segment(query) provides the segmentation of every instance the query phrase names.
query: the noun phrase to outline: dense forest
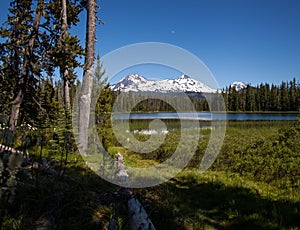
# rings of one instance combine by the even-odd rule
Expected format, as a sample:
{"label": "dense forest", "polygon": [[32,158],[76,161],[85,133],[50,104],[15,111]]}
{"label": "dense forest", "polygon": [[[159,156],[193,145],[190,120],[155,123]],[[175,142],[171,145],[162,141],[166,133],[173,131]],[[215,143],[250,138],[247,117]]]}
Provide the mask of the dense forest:
{"label": "dense forest", "polygon": [[[110,107],[112,94],[107,82],[103,75],[104,71],[101,66],[100,56],[98,53],[96,67],[94,67],[95,52],[94,48],[96,24],[102,22],[96,15],[97,6],[96,1],[46,1],[42,0],[36,1],[11,1],[7,20],[0,29],[1,40],[0,47],[0,76],[1,82],[0,86],[1,96],[0,100],[1,126],[7,128],[4,143],[10,145],[18,139],[18,128],[25,126],[40,128],[53,128],[69,130],[69,136],[71,136],[71,116],[76,93],[79,93],[78,105],[81,112],[79,116],[80,124],[79,129],[84,126],[87,120],[85,112],[89,112],[82,100],[86,93],[94,92],[86,103],[90,104],[99,98],[99,102],[94,111],[90,112],[102,113]],[[86,49],[82,45],[78,37],[70,32],[72,28],[77,26],[79,16],[85,9],[87,13],[87,24]],[[83,75],[80,82],[77,72],[80,68],[83,69]],[[79,60],[84,57],[84,63]]]}

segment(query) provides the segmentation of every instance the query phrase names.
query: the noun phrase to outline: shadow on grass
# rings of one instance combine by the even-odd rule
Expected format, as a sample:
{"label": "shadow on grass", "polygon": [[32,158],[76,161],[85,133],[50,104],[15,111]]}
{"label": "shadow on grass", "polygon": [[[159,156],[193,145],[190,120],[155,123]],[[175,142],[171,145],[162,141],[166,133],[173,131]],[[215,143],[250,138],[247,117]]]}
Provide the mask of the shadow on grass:
{"label": "shadow on grass", "polygon": [[116,190],[115,186],[103,180],[97,175],[81,163],[79,164],[71,164],[67,167],[66,172],[67,177],[49,175],[42,172],[39,173],[38,179],[38,183],[35,182],[37,171],[33,173],[33,180],[22,180],[22,183],[16,187],[16,197],[13,203],[9,204],[5,207],[6,211],[4,222],[2,229],[36,229],[36,221],[41,217],[45,216],[49,217],[52,224],[52,229],[105,229],[111,217],[111,205],[115,199],[111,196],[112,192]]}
{"label": "shadow on grass", "polygon": [[218,182],[199,182],[191,178],[177,178],[156,187],[142,190],[145,198],[144,203],[149,203],[148,211],[157,229],[284,229],[300,229],[300,203],[281,200],[276,201],[262,198],[257,194],[251,190],[246,188],[227,186]]}
{"label": "shadow on grass", "polygon": [[[239,186],[230,186],[215,180],[211,177],[207,180],[193,174],[184,174],[153,188],[135,190],[142,193],[141,200],[157,230],[158,229],[255,229],[300,229],[300,203],[286,200],[273,200],[263,198],[253,190]],[[81,163],[67,165],[66,175],[76,179],[76,182],[62,177],[52,176],[40,173],[38,180],[38,187],[18,186],[16,192],[16,200],[7,207],[5,229],[35,229],[34,225],[36,220],[42,215],[51,211],[56,195],[62,191],[64,192],[63,198],[58,203],[55,211],[49,214],[53,217],[53,229],[106,229],[111,216],[121,216],[124,222],[122,229],[126,229],[128,216],[123,207],[112,207],[117,203],[111,194],[119,188],[103,180]]]}

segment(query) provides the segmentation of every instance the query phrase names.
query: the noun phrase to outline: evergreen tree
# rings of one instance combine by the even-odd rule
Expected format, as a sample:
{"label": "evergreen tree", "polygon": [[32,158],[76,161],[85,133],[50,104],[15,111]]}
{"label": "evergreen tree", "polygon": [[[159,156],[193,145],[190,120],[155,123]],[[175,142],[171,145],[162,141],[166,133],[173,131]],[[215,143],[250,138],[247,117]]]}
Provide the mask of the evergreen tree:
{"label": "evergreen tree", "polygon": [[252,87],[249,85],[248,84],[245,90],[246,91],[245,96],[246,97],[245,100],[245,111],[253,111],[253,100]]}
{"label": "evergreen tree", "polygon": [[287,82],[282,82],[280,86],[280,110],[283,111],[288,111],[289,109],[289,102],[288,91],[288,87],[287,89],[288,85],[285,83]]}
{"label": "evergreen tree", "polygon": [[[0,30],[1,36],[6,40],[1,44],[0,51],[0,57],[3,64],[4,77],[11,79],[13,90],[13,95],[11,103],[11,108],[9,124],[9,128],[12,135],[15,133],[20,111],[24,98],[27,94],[35,91],[35,87],[37,80],[41,75],[42,68],[43,66],[40,60],[43,55],[43,52],[46,46],[47,46],[43,36],[40,36],[39,29],[41,17],[43,10],[43,1],[39,0],[35,10],[32,9],[32,0],[25,1],[15,0],[10,3],[8,19],[6,23],[6,27],[2,27]],[[30,95],[27,99],[31,97]]]}
{"label": "evergreen tree", "polygon": [[82,6],[76,1],[72,1],[61,0],[47,3],[46,11],[47,27],[49,32],[54,35],[52,42],[52,47],[50,55],[53,62],[53,67],[59,67],[60,75],[64,85],[64,102],[65,108],[67,113],[70,113],[71,106],[71,102],[70,89],[74,83],[75,77],[75,69],[82,66],[80,62],[76,59],[84,54],[83,49],[79,43],[77,36],[72,36],[69,31],[71,27],[76,25],[79,20],[79,15],[82,10]]}
{"label": "evergreen tree", "polygon": [[230,85],[229,89],[228,102],[228,110],[231,111],[238,111],[238,92],[237,92],[235,87],[231,87]]}

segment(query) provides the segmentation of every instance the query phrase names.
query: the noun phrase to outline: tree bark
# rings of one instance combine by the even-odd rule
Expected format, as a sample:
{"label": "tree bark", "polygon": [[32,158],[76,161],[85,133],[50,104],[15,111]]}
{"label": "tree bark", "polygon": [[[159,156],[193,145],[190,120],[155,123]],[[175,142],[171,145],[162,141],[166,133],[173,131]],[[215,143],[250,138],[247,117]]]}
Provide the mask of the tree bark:
{"label": "tree bark", "polygon": [[64,71],[63,77],[64,79],[64,100],[66,108],[66,109],[69,113],[71,108],[70,97],[70,83],[68,77],[68,70],[67,67]]}
{"label": "tree bark", "polygon": [[96,28],[96,0],[88,0],[87,5],[87,14],[86,37],[86,54],[83,80],[80,93],[79,102],[79,118],[78,125],[79,123],[78,134],[79,149],[81,153],[85,155],[87,154],[88,138],[89,123],[90,109],[91,99],[92,81],[94,74],[94,52]]}
{"label": "tree bark", "polygon": [[[9,128],[10,132],[15,133],[16,128],[19,114],[20,108],[23,98],[24,94],[22,89],[20,89],[17,94],[13,101],[11,103],[11,111],[9,123]],[[7,140],[9,144],[12,140]]]}
{"label": "tree bark", "polygon": [[[70,111],[71,106],[70,99],[70,89],[69,84],[70,84],[68,76],[69,76],[68,67],[67,65],[62,67],[61,71],[64,83],[64,99],[66,111],[69,113]],[[63,48],[64,46],[64,51],[66,51],[66,48],[64,43],[68,29],[67,16],[67,5],[66,0],[62,0],[62,28],[61,41]]]}

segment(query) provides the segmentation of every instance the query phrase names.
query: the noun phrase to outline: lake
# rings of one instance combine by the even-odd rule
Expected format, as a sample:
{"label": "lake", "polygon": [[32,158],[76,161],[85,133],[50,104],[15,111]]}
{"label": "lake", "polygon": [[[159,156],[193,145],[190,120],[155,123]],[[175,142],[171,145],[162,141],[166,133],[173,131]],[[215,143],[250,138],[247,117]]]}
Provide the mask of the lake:
{"label": "lake", "polygon": [[228,114],[220,113],[203,112],[191,113],[187,113],[165,112],[154,112],[152,113],[142,113],[120,114],[113,114],[112,117],[116,120],[124,120],[128,119],[135,120],[142,120],[165,119],[185,119],[189,120],[210,121],[218,120],[239,121],[248,121],[246,120],[253,121],[267,121],[284,120],[289,121],[298,119],[299,113],[226,113]]}

